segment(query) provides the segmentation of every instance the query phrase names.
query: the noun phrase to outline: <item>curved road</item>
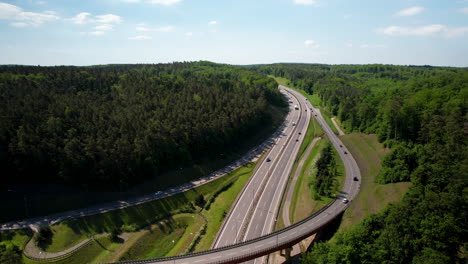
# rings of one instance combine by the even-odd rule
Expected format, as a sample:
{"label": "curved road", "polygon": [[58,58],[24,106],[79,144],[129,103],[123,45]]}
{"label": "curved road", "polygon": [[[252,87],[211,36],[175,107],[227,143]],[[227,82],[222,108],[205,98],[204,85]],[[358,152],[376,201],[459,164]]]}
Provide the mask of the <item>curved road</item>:
{"label": "curved road", "polygon": [[[309,107],[306,113],[312,113],[324,130],[333,145],[337,150],[345,166],[346,176],[344,186],[338,198],[310,217],[276,232],[270,233],[274,223],[278,209],[268,207],[274,211],[263,211],[261,206],[255,208],[252,219],[260,216],[261,212],[265,215],[262,230],[252,228],[255,220],[251,221],[245,237],[252,240],[231,244],[239,240],[243,231],[238,227],[231,228],[237,225],[235,221],[227,222],[222,227],[229,235],[220,234],[228,239],[223,240],[218,239],[215,244],[215,249],[185,255],[148,260],[122,262],[126,263],[164,263],[171,264],[208,263],[239,263],[261,257],[277,250],[289,247],[318,231],[329,223],[346,209],[359,192],[361,177],[356,161],[327,124],[321,115],[319,109],[315,109],[300,93],[280,85],[281,89],[293,95],[303,107]],[[271,164],[266,167],[279,167],[290,165],[278,165],[281,155],[281,150],[294,149],[296,141],[286,137],[275,146],[286,144],[285,148],[280,148],[270,154]],[[259,190],[269,188],[265,183],[266,177],[261,181],[251,180],[248,185],[252,183]],[[295,133],[295,129],[289,125],[284,134]],[[246,187],[241,195],[248,197],[248,188]],[[278,193],[272,198],[280,200],[282,196]],[[272,172],[267,168],[263,170],[266,175]],[[289,156],[289,163],[294,160],[296,156]],[[270,205],[275,207],[275,200],[270,200]],[[275,191],[285,188],[278,185]],[[343,202],[344,197],[348,199],[349,203]],[[298,114],[306,111],[300,108]],[[250,196],[255,201],[255,193]],[[234,216],[234,208],[229,214]],[[273,177],[269,176],[268,181],[272,181]],[[278,179],[280,184],[285,179]],[[259,233],[259,237],[252,238]],[[263,200],[260,196],[259,203]],[[297,117],[300,122],[300,116],[296,116]],[[239,200],[235,207],[241,202]],[[273,164],[276,159],[276,165]]]}

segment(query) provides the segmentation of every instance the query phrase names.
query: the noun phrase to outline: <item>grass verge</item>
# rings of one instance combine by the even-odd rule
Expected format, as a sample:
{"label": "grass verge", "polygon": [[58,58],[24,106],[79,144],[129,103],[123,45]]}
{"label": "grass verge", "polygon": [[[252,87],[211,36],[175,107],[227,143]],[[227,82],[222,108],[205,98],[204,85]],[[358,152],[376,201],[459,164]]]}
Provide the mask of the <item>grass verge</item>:
{"label": "grass verge", "polygon": [[250,163],[245,166],[243,170],[238,172],[238,178],[232,184],[229,188],[218,195],[215,200],[208,209],[203,212],[207,220],[207,226],[205,234],[203,234],[198,242],[195,246],[194,251],[200,251],[209,249],[214,240],[216,235],[222,224],[225,217],[232,206],[236,198],[239,194],[243,188],[254,171],[256,164],[254,163]]}
{"label": "grass verge", "polygon": [[403,182],[383,185],[376,182],[376,176],[381,168],[381,164],[384,157],[390,150],[384,148],[377,140],[376,135],[368,135],[360,133],[353,133],[340,137],[350,152],[355,158],[360,170],[362,176],[361,189],[358,195],[344,214],[338,230],[332,238],[333,240],[337,233],[348,230],[351,226],[357,223],[367,216],[371,214],[379,212],[391,202],[398,201],[402,198],[410,186],[410,182]]}

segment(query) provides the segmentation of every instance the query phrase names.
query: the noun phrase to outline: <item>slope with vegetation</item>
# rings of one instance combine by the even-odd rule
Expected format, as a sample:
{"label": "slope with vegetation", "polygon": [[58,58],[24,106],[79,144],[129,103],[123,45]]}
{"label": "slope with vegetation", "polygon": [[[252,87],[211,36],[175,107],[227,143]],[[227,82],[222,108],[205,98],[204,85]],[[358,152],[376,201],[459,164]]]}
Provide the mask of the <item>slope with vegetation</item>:
{"label": "slope with vegetation", "polygon": [[[45,214],[47,209],[38,205],[40,198],[34,193],[52,193],[58,196],[57,188],[63,193],[72,193],[80,191],[124,191],[148,179],[166,188],[172,180],[162,175],[166,172],[209,161],[214,164],[236,150],[259,132],[273,126],[272,106],[285,106],[285,102],[278,89],[276,82],[265,76],[239,67],[203,62],[149,65],[118,65],[79,67],[0,66],[0,168],[4,176],[0,184],[1,198],[12,201],[11,206],[3,208],[11,214],[2,214],[0,221],[22,218]],[[94,202],[91,194],[82,196],[77,207]],[[51,200],[47,207],[61,207]],[[202,175],[188,175],[184,180],[189,180]],[[49,184],[45,187],[30,184]],[[123,199],[114,195],[112,199]]]}
{"label": "slope with vegetation", "polygon": [[303,263],[461,263],[466,261],[467,213],[467,173],[468,155],[466,130],[468,89],[468,70],[464,68],[425,67],[378,65],[323,65],[279,64],[253,67],[258,71],[290,79],[295,86],[319,97],[324,105],[338,118],[347,131],[359,131],[367,133],[376,133],[379,140],[393,151],[383,160],[383,166],[376,180],[381,183],[390,183],[410,180],[412,185],[401,201],[386,207],[382,212],[369,216],[348,231],[337,236],[332,243],[317,243],[311,252],[303,257]]}

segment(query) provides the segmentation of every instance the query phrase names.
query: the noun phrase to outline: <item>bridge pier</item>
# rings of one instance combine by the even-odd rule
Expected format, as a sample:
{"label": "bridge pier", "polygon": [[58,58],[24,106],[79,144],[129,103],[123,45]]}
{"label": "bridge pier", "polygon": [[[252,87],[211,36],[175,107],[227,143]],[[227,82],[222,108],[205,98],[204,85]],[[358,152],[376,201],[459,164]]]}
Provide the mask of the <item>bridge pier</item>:
{"label": "bridge pier", "polygon": [[280,250],[280,255],[284,257],[286,260],[286,261],[290,259],[291,257],[291,253],[293,249],[293,247],[290,247]]}

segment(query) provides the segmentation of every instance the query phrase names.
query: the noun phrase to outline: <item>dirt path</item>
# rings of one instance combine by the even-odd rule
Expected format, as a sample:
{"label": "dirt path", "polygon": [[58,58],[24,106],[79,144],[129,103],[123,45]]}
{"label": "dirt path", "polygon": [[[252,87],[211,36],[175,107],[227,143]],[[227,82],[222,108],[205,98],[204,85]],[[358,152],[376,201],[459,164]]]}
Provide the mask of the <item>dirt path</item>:
{"label": "dirt path", "polygon": [[338,131],[339,132],[339,136],[342,136],[346,134],[341,130],[341,129],[337,123],[335,119],[335,117],[331,118],[331,119],[334,125]]}

